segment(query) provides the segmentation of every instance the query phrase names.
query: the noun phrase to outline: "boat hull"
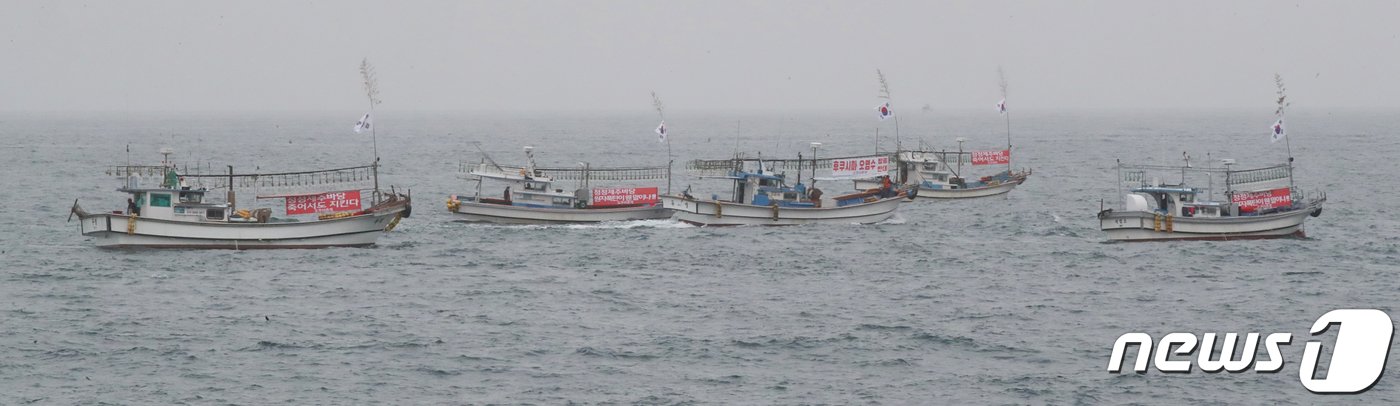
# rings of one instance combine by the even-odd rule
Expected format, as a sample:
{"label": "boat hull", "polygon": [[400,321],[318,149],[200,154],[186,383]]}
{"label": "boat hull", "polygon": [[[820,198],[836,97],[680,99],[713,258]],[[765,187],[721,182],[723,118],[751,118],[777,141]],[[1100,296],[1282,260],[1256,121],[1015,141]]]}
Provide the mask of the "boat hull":
{"label": "boat hull", "polygon": [[378,210],[361,215],[320,221],[277,223],[207,223],[138,218],[133,219],[129,215],[104,213],[80,215],[81,234],[92,238],[99,248],[128,248],[256,249],[348,247],[361,247],[375,244],[379,236],[391,229],[406,212],[408,205],[404,204]]}
{"label": "boat hull", "polygon": [[700,226],[778,225],[827,224],[864,224],[877,223],[891,218],[900,203],[906,199],[902,197],[887,198],[873,202],[830,208],[801,208],[760,206],[702,200],[688,199],[681,196],[663,196],[661,199],[664,206],[675,211],[673,218],[679,221]]}
{"label": "boat hull", "polygon": [[[996,185],[973,188],[959,189],[930,188],[919,185],[916,197],[920,199],[937,199],[941,200],[952,199],[980,198],[1007,194],[1025,181],[1025,177],[1017,177],[1010,181]],[[881,182],[869,180],[859,180],[854,182],[856,190],[862,190],[881,187]]]}
{"label": "boat hull", "polygon": [[666,219],[671,217],[671,211],[661,206],[599,209],[561,209],[512,206],[462,200],[452,212],[458,221],[503,224],[551,224],[594,223],[614,221],[628,221],[658,219]]}
{"label": "boat hull", "polygon": [[1320,210],[1319,206],[1283,212],[1254,216],[1204,218],[1172,217],[1168,228],[1166,218],[1150,212],[1121,212],[1107,211],[1099,215],[1102,229],[1111,241],[1213,240],[1264,239],[1270,238],[1305,237],[1304,222],[1308,216]]}

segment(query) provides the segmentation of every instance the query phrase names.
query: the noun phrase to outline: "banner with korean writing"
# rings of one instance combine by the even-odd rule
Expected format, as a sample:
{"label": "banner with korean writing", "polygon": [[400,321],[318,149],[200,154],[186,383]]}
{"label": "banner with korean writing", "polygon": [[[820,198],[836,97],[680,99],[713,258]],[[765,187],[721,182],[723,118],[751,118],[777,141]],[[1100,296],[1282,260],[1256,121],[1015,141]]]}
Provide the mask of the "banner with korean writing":
{"label": "banner with korean writing", "polygon": [[643,188],[595,188],[591,190],[592,200],[591,205],[595,207],[614,207],[627,206],[650,205],[656,204],[659,200],[657,187],[647,187]]}
{"label": "banner with korean writing", "polygon": [[289,215],[352,211],[361,210],[360,190],[351,190],[309,195],[289,196],[285,198],[286,212]]}
{"label": "banner with korean writing", "polygon": [[1252,212],[1279,207],[1292,206],[1292,195],[1289,187],[1275,189],[1255,192],[1236,192],[1231,197],[1231,201],[1239,206],[1241,212]]}
{"label": "banner with korean writing", "polygon": [[868,157],[832,159],[832,177],[840,179],[864,179],[887,175],[890,170],[890,160],[888,156],[872,156]]}
{"label": "banner with korean writing", "polygon": [[1009,150],[985,151],[976,151],[972,152],[972,165],[979,165],[1008,164],[1010,160],[1010,151]]}

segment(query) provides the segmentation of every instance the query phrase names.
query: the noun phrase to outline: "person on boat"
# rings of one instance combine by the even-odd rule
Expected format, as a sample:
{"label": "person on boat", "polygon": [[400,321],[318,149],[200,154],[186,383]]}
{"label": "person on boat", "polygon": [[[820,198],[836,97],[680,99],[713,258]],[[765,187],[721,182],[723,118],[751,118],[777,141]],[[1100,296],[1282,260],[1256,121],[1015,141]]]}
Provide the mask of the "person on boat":
{"label": "person on boat", "polygon": [[139,208],[135,202],[133,198],[128,198],[128,202],[127,213],[129,215],[139,215]]}
{"label": "person on boat", "polygon": [[510,186],[507,186],[504,191],[503,195],[503,199],[507,205],[511,203],[511,190]]}
{"label": "person on boat", "polygon": [[165,172],[165,177],[161,185],[163,188],[172,189],[178,189],[180,182],[180,177],[174,168],[170,168]]}
{"label": "person on boat", "polygon": [[808,196],[808,200],[813,203],[814,207],[819,208],[823,205],[822,204],[821,198],[823,194],[821,190],[814,186],[809,189]]}
{"label": "person on boat", "polygon": [[887,175],[882,177],[880,195],[881,198],[886,198],[894,196],[896,194],[893,188],[893,184],[889,176]]}

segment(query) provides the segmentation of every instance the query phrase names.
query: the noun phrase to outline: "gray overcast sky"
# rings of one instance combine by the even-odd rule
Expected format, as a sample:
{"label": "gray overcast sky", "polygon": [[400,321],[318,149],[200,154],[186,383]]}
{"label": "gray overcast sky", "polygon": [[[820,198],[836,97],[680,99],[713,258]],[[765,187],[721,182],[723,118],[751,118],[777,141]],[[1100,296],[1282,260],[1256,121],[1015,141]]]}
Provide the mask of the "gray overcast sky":
{"label": "gray overcast sky", "polygon": [[995,70],[1003,65],[1010,81],[1010,107],[1033,109],[1272,109],[1273,73],[1283,73],[1295,108],[1392,110],[1400,107],[1400,1],[968,1],[964,2],[494,1],[489,2],[241,1],[4,1],[0,26],[0,111],[359,110],[365,105],[356,67],[365,56],[378,68],[385,110],[650,110],[650,90],[657,90],[670,109],[868,109],[876,105],[876,67],[888,75],[897,108],[990,108],[999,97]]}

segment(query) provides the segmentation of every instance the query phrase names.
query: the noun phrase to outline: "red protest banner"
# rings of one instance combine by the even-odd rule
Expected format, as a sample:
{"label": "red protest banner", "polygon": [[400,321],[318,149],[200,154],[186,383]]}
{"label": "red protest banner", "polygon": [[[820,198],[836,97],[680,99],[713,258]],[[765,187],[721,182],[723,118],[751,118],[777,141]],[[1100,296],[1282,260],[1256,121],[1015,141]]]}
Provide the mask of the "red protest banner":
{"label": "red protest banner", "polygon": [[1231,197],[1231,201],[1239,206],[1241,212],[1253,212],[1267,209],[1292,205],[1291,189],[1286,187],[1271,190],[1255,192],[1236,192]]}
{"label": "red protest banner", "polygon": [[290,215],[335,212],[361,210],[360,191],[356,190],[349,191],[330,192],[319,194],[285,197],[286,213]]}

